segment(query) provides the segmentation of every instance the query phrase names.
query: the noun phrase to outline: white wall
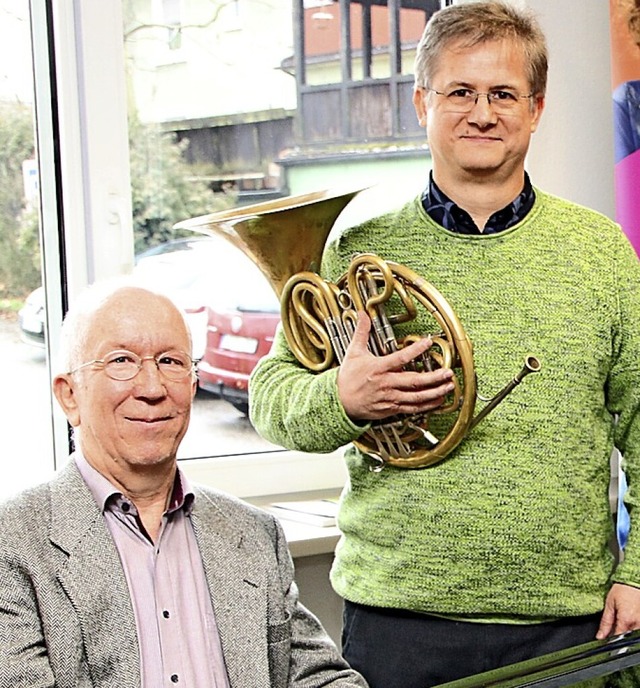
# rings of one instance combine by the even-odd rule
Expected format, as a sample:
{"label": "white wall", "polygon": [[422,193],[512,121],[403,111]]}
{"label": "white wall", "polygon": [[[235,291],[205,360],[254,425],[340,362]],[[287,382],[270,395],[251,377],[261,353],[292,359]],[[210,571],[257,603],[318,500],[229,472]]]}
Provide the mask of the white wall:
{"label": "white wall", "polygon": [[245,0],[240,3],[213,3],[208,0],[191,0],[181,6],[182,33],[181,48],[170,51],[167,42],[167,30],[161,26],[164,21],[160,3],[147,0],[134,0],[127,16],[132,26],[147,26],[130,32],[126,41],[128,54],[133,58],[129,62],[138,114],[143,122],[178,121],[197,118],[230,117],[232,113],[250,113],[268,110],[295,109],[296,80],[280,68],[281,62],[293,53],[292,0]]}
{"label": "white wall", "polygon": [[536,13],[547,36],[550,55],[549,84],[546,107],[540,127],[534,136],[527,167],[535,184],[548,191],[603,212],[611,218],[615,217],[613,137],[611,89],[609,14],[609,3],[601,0],[527,0],[526,4]]}

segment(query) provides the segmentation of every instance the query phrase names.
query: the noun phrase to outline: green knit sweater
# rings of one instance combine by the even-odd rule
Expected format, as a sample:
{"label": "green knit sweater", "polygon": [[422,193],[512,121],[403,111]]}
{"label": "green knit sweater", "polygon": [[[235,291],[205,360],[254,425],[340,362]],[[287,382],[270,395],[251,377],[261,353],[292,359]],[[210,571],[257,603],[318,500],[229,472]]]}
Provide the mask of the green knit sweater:
{"label": "green knit sweater", "polygon": [[[380,473],[371,472],[364,457],[350,444],[363,430],[347,418],[337,398],[336,369],[315,375],[297,365],[280,332],[269,357],[261,362],[251,380],[251,415],[257,430],[272,441],[301,451],[329,452],[345,444],[350,479],[343,493],[338,523],[342,533],[330,579],[337,593],[354,602],[479,619],[493,617],[522,622],[599,612],[612,579],[640,587],[640,537],[632,528],[623,564],[612,575],[613,561],[607,544],[614,530],[608,501],[609,459],[614,444],[624,453],[630,487],[629,500],[632,521],[640,475],[640,262],[619,227],[602,215],[536,190],[536,203],[524,221],[498,235],[466,236],[447,231],[427,217],[418,198],[397,211],[346,230],[326,247],[322,274],[334,282],[345,270],[354,251],[369,251],[407,266],[434,284],[454,308],[472,341],[479,394],[492,397],[520,368],[529,351],[541,360],[543,371],[529,377],[442,462],[416,471],[387,467]],[[424,316],[406,329],[419,334],[434,330],[430,316]]]}

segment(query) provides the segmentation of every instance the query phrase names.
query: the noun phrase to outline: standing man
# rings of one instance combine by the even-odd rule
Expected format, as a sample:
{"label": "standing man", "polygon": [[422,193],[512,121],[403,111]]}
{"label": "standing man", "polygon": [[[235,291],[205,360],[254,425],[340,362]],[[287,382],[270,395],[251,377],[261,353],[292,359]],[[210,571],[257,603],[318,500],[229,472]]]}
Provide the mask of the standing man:
{"label": "standing man", "polygon": [[0,685],[15,688],[129,687],[256,688],[323,686],[366,687],[364,681],[346,665],[316,619],[300,605],[284,534],[274,518],[227,495],[191,486],[175,461],[178,447],[186,431],[196,386],[189,333],[183,316],[168,298],[141,288],[122,285],[114,289],[91,288],[68,314],[63,325],[63,371],[54,378],[54,393],[74,429],[77,449],[66,468],[52,482],[27,491],[0,508]]}
{"label": "standing man", "polygon": [[[338,521],[342,534],[331,575],[333,587],[345,600],[343,654],[374,688],[424,688],[640,626],[640,540],[632,527],[623,563],[616,569],[608,544],[614,531],[608,499],[610,454],[614,445],[623,452],[630,483],[629,503],[632,522],[640,465],[640,263],[619,227],[602,215],[553,196],[531,185],[524,161],[544,108],[548,56],[543,34],[532,15],[499,1],[452,5],[432,15],[417,50],[414,103],[419,122],[425,128],[434,166],[424,193],[396,211],[344,230],[325,247],[322,275],[334,283],[344,273],[354,253],[367,251],[407,266],[433,284],[453,306],[474,346],[474,365],[481,391],[499,388],[530,351],[541,360],[542,370],[473,429],[445,460],[417,471],[387,466],[380,473],[370,471],[368,457],[351,444],[345,454],[349,472]],[[398,372],[400,366],[430,344],[428,339],[385,357],[375,357],[367,350],[368,319],[363,313],[341,366],[316,375],[299,366],[281,334],[254,373],[250,389],[252,421],[273,442],[306,451],[327,452],[354,441],[374,420],[432,410],[451,389],[449,369],[428,373]],[[423,311],[413,323],[397,326],[397,335],[433,333],[434,323]]]}

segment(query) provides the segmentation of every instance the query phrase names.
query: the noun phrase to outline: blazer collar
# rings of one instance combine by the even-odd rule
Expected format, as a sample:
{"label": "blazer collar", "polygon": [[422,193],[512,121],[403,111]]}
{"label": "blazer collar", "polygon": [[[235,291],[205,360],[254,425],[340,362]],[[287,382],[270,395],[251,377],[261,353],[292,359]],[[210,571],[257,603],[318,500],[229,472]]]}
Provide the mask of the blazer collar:
{"label": "blazer collar", "polygon": [[267,641],[268,613],[268,586],[264,561],[249,533],[243,530],[224,509],[222,501],[216,499],[213,493],[196,488],[196,496],[192,516],[194,528],[208,582],[230,682],[231,686],[256,685],[256,677],[269,677],[269,663]]}
{"label": "blazer collar", "polygon": [[117,551],[100,510],[79,473],[72,457],[69,463],[51,485],[51,514],[50,541],[59,554],[55,558],[57,577],[78,616],[90,672],[97,685],[101,685],[100,676],[109,672],[107,684],[138,688],[140,683],[139,655],[135,619],[126,581]]}

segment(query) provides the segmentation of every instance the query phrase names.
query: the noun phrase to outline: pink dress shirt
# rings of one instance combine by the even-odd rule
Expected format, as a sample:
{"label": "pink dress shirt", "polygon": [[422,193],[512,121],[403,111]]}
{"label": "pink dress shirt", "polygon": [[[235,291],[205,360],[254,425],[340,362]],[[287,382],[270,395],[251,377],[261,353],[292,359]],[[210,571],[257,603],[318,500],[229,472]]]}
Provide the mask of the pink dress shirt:
{"label": "pink dress shirt", "polygon": [[101,509],[120,556],[130,593],[135,616],[141,663],[141,688],[179,687],[188,688],[230,688],[211,598],[190,516],[195,497],[183,473],[178,469],[169,507],[163,516],[161,528],[156,542],[151,541],[142,524],[135,505],[97,471],[78,453],[76,458],[78,469]]}

